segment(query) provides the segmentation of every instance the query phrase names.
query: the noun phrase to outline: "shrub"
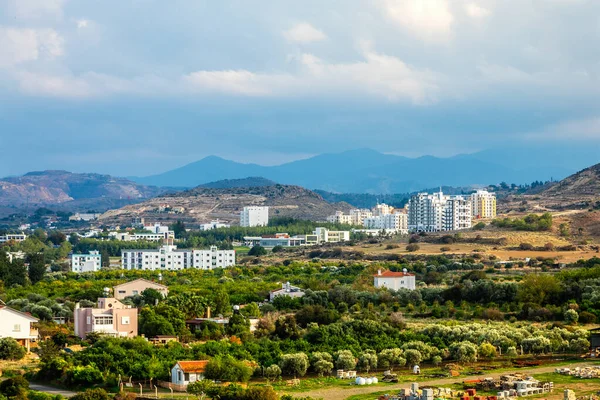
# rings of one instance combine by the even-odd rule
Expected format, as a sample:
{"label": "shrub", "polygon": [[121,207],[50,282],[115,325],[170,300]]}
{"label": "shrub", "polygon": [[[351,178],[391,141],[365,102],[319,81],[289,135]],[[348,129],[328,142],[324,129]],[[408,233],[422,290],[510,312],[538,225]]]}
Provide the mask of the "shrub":
{"label": "shrub", "polygon": [[581,311],[583,312],[579,313],[579,322],[584,323],[582,324],[595,323],[597,319],[595,315],[591,313],[586,311]]}
{"label": "shrub", "polygon": [[519,245],[519,249],[522,250],[533,250],[534,248],[534,246],[532,244],[528,243],[522,243]]}
{"label": "shrub", "polygon": [[411,243],[406,246],[406,250],[409,252],[414,252],[419,250],[420,248],[420,246],[419,245],[415,243]]}
{"label": "shrub", "polygon": [[579,314],[573,309],[569,309],[565,311],[564,315],[564,319],[566,323],[571,324],[575,324],[578,322],[579,318]]}
{"label": "shrub", "polygon": [[482,222],[480,222],[473,226],[474,231],[475,230],[483,230],[485,228],[486,224]]}
{"label": "shrub", "polygon": [[8,337],[0,339],[0,359],[7,360],[19,360],[23,358],[26,353],[26,349],[20,345],[19,345],[17,341],[12,338]]}
{"label": "shrub", "polygon": [[497,354],[496,349],[492,344],[488,343],[483,343],[479,346],[478,353],[481,357],[488,358],[495,358]]}
{"label": "shrub", "polygon": [[248,255],[251,256],[262,256],[267,254],[267,250],[263,247],[259,245],[255,245],[249,250]]}
{"label": "shrub", "polygon": [[451,248],[446,246],[442,247],[440,249],[441,252],[446,252],[451,250]]}
{"label": "shrub", "polygon": [[10,378],[5,380],[0,383],[0,394],[2,394],[9,398],[14,397],[25,399],[27,398],[26,393],[29,387],[29,382],[25,378],[21,376],[16,376],[18,377]]}
{"label": "shrub", "polygon": [[105,390],[100,388],[94,389],[88,389],[85,391],[77,394],[70,399],[74,400],[110,400],[111,398]]}

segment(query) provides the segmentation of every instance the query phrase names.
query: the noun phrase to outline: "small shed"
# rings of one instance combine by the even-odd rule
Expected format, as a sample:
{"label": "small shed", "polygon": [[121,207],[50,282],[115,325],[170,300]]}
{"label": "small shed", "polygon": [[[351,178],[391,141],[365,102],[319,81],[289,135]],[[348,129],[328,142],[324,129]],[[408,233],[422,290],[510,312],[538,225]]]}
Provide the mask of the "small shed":
{"label": "small shed", "polygon": [[200,361],[180,361],[175,364],[171,371],[171,382],[176,385],[186,386],[191,383],[204,379],[204,373],[209,360],[202,360]]}
{"label": "small shed", "polygon": [[590,346],[592,351],[595,351],[600,348],[600,328],[593,328],[595,329],[590,329]]}

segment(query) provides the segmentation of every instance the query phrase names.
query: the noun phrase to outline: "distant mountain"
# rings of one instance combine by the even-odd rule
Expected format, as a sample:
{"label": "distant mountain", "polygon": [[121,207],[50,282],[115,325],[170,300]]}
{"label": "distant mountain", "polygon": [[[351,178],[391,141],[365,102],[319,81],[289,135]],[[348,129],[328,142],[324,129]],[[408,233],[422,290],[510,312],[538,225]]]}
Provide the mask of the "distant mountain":
{"label": "distant mountain", "polygon": [[147,186],[122,178],[118,178],[107,175],[80,173],[73,173],[65,171],[50,170],[46,171],[31,172],[19,177],[9,177],[0,179],[0,205],[22,206],[33,205],[46,205],[59,204],[63,205],[79,202],[89,208],[96,208],[97,201],[104,204],[122,204],[127,201],[140,201],[163,193],[165,189]]}
{"label": "distant mountain", "polygon": [[133,217],[145,217],[153,219],[158,218],[165,223],[180,220],[190,227],[217,219],[227,223],[239,224],[239,216],[244,206],[256,205],[261,206],[269,206],[270,217],[289,217],[319,221],[323,221],[337,210],[348,211],[353,207],[346,203],[331,204],[324,200],[319,194],[298,186],[274,184],[270,186],[215,188],[199,187],[182,192],[167,194],[133,205],[126,206],[117,210],[109,210],[99,218],[106,224],[127,222]]}
{"label": "distant mountain", "polygon": [[[466,186],[495,184],[504,181],[510,183],[529,183],[536,180],[560,179],[575,171],[551,156],[544,157],[544,152],[531,152],[530,156],[518,149],[503,149],[445,158],[428,156],[413,158],[385,154],[369,149],[361,149],[339,153],[325,154],[276,166],[262,166],[255,164],[243,164],[213,156],[161,174],[142,178],[133,178],[140,183],[158,186],[185,187],[194,187],[210,182],[229,179],[239,179],[251,176],[258,176],[283,184],[294,185],[336,193],[367,193],[376,194],[409,193],[433,187],[446,186],[462,187]],[[592,157],[586,153],[586,159]]]}
{"label": "distant mountain", "polygon": [[229,179],[212,182],[200,185],[201,187],[206,188],[222,189],[231,188],[257,187],[272,186],[276,185],[277,183],[273,181],[260,177],[247,177],[249,178],[237,179]]}

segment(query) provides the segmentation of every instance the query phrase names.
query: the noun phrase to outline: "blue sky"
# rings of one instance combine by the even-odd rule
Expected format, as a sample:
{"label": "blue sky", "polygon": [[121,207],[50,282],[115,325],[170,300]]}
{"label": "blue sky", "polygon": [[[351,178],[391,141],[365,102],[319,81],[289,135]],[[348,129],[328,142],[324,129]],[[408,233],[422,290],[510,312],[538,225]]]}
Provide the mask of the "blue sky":
{"label": "blue sky", "polygon": [[84,0],[0,0],[0,176],[44,169],[103,172],[122,176],[155,174],[213,154],[240,161],[276,164],[321,153],[367,147],[393,154],[451,156],[505,145],[534,146],[542,141],[551,145],[600,146],[600,52],[600,2],[593,0],[335,0],[276,1]]}

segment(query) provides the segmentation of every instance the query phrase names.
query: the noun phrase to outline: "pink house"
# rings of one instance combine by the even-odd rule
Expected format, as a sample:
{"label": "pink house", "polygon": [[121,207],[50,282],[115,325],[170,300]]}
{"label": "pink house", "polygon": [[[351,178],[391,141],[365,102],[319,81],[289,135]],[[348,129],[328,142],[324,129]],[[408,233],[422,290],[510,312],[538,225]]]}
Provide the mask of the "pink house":
{"label": "pink house", "polygon": [[97,308],[81,308],[78,302],[74,311],[74,316],[75,334],[85,340],[88,333],[93,332],[118,337],[133,337],[137,336],[138,328],[138,309],[125,305],[115,298],[98,298]]}

